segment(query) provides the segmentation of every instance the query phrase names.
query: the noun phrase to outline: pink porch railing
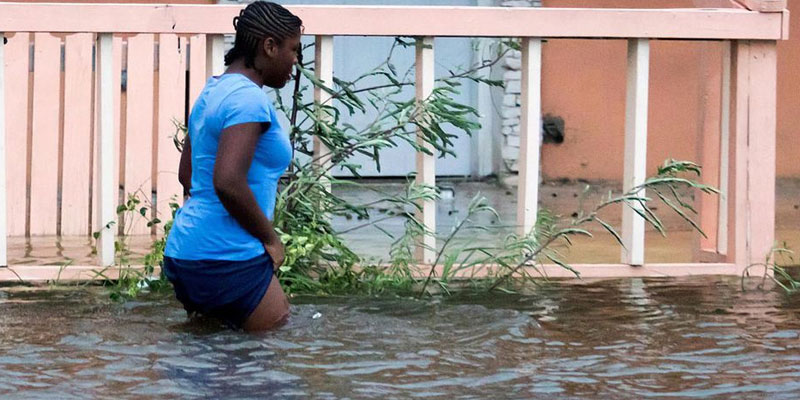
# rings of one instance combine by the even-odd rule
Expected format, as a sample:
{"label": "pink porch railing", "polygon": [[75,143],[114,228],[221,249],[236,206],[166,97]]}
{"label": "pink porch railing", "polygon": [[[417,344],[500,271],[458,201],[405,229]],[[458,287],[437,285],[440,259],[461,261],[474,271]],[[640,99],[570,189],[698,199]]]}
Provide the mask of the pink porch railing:
{"label": "pink porch railing", "polygon": [[[139,191],[146,197],[155,192],[158,214],[166,213],[168,200],[181,192],[176,177],[179,153],[173,147],[174,121],[184,121],[186,89],[193,100],[209,75],[222,72],[223,35],[233,33],[231,22],[242,6],[177,5],[0,3],[0,34],[9,40],[0,50],[0,211],[0,258],[0,265],[7,265],[7,236],[38,235],[87,235],[99,230],[98,252],[101,266],[113,264],[115,229],[103,229],[114,220],[119,194]],[[702,162],[723,192],[719,199],[701,206],[703,227],[716,240],[700,242],[694,264],[646,264],[644,258],[644,221],[631,210],[623,211],[622,237],[626,245],[618,265],[575,265],[584,277],[713,274],[738,274],[748,265],[763,259],[773,245],[775,199],[776,41],[788,38],[788,14],[785,0],[695,0],[703,9],[567,9],[545,8],[295,6],[290,8],[304,20],[306,35],[316,35],[316,72],[322,81],[332,82],[333,35],[421,36],[417,52],[417,96],[424,99],[433,90],[433,36],[522,37],[522,108],[518,226],[525,232],[534,226],[537,213],[541,106],[541,42],[546,38],[621,39],[629,41],[625,147],[624,189],[639,185],[645,178],[650,40],[674,39],[724,41],[722,122],[713,134],[718,146],[705,151]],[[419,153],[417,159],[418,181],[435,184],[435,158]],[[435,203],[425,203],[420,217],[430,229],[435,226]],[[130,228],[134,234],[151,232],[141,221]],[[123,62],[127,71],[127,91],[120,91]],[[431,251],[420,251],[420,262],[432,263]],[[545,267],[550,276],[565,275],[560,267]],[[74,275],[97,266],[73,266]],[[325,92],[317,91],[317,98],[326,102]],[[427,244],[434,244],[434,237],[425,237]]]}

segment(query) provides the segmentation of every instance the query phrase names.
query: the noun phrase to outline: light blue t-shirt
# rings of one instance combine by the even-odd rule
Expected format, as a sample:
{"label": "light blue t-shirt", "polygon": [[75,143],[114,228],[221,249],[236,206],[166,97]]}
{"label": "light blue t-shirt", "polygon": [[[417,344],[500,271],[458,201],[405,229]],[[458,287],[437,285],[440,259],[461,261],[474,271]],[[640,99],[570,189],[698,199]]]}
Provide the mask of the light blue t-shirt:
{"label": "light blue t-shirt", "polygon": [[188,124],[191,147],[192,170],[190,199],[176,213],[174,224],[169,234],[165,251],[165,256],[187,260],[225,260],[238,261],[250,259],[265,253],[262,243],[243,228],[226,210],[216,194],[213,184],[213,174],[219,140],[223,129],[239,124],[254,122],[269,123],[269,127],[258,140],[253,160],[247,175],[247,182],[264,214],[272,221],[274,211],[278,180],[290,163],[292,151],[288,135],[283,132],[271,101],[261,88],[241,74],[226,74],[210,78],[192,109]]}

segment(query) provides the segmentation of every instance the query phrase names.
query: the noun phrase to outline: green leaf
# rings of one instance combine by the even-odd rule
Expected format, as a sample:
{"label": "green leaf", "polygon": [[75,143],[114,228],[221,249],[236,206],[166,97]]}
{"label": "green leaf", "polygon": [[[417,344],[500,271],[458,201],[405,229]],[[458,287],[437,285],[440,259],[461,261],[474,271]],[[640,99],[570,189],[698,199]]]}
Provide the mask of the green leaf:
{"label": "green leaf", "polygon": [[579,272],[558,258],[548,253],[545,253],[545,257],[554,263],[567,270],[573,273],[576,277],[580,278],[580,272]]}
{"label": "green leaf", "polygon": [[584,229],[576,228],[565,228],[558,232],[557,236],[576,235],[581,235],[589,237],[593,237],[593,235],[588,231]]}
{"label": "green leaf", "polygon": [[657,193],[660,199],[668,206],[677,213],[697,231],[705,238],[708,238],[699,225],[693,220],[682,210],[670,200],[660,193]]}
{"label": "green leaf", "polygon": [[613,227],[609,224],[603,220],[599,218],[595,218],[596,223],[597,222],[607,231],[614,237],[621,247],[626,248],[626,247],[621,237]]}

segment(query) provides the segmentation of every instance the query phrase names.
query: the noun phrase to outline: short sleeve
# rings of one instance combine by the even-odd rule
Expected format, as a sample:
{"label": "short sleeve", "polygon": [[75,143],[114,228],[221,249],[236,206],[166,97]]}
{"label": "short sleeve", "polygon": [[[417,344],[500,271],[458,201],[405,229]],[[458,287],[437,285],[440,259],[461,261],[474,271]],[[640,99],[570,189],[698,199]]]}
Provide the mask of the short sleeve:
{"label": "short sleeve", "polygon": [[221,108],[223,119],[222,129],[239,124],[256,122],[267,123],[271,123],[271,116],[269,110],[269,99],[261,89],[253,87],[242,87],[232,92],[225,100]]}

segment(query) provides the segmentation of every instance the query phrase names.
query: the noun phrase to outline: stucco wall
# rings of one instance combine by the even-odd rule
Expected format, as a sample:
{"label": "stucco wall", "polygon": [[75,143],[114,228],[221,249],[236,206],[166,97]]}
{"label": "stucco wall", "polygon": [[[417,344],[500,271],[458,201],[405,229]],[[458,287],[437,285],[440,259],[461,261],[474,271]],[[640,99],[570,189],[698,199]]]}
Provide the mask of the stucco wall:
{"label": "stucco wall", "polygon": [[[623,171],[623,153],[626,52],[626,42],[619,40],[550,40],[543,46],[543,112],[561,116],[565,121],[565,141],[561,144],[545,144],[542,151],[543,173],[547,178],[620,179]],[[654,41],[651,48],[651,71],[648,152],[648,169],[652,172],[666,157],[697,160],[698,133],[702,128],[703,118],[718,118],[716,109],[704,117],[701,106],[705,101],[714,106],[714,97],[703,99],[703,86],[719,76],[721,43],[672,41]],[[779,177],[800,177],[800,162],[795,160],[800,150],[800,89],[800,11],[792,15],[791,40],[779,43],[778,88],[777,173]],[[691,1],[658,0],[544,0],[545,7],[649,7],[692,7]]]}
{"label": "stucco wall", "polygon": [[779,177],[800,177],[800,162],[798,158],[800,154],[800,8],[795,1],[789,1],[789,8],[791,13],[790,24],[790,40],[778,43],[778,86],[777,163],[777,173]]}

